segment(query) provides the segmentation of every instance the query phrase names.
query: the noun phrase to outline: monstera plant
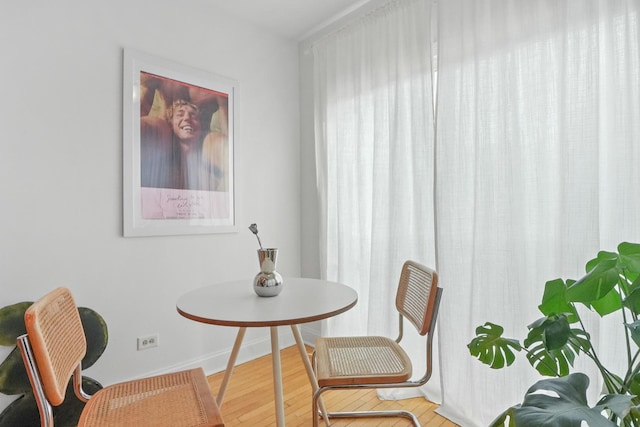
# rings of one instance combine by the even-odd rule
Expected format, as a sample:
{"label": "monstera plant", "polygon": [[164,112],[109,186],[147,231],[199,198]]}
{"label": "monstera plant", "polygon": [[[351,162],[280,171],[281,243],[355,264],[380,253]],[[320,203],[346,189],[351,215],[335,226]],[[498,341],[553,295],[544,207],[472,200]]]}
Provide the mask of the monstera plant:
{"label": "monstera plant", "polygon": [[[476,328],[476,336],[468,345],[471,355],[493,368],[502,368],[513,364],[517,352],[523,352],[531,366],[544,376],[553,377],[539,381],[527,391],[523,402],[507,409],[492,422],[491,426],[541,427],[545,426],[580,427],[583,420],[591,427],[620,425],[640,427],[640,337],[640,244],[623,242],[617,248],[618,252],[601,252],[586,264],[586,275],[577,280],[556,279],[547,282],[539,309],[544,316],[528,325],[528,334],[521,344],[519,340],[504,337],[502,326],[488,322]],[[594,346],[577,309],[580,304],[602,316],[618,315],[626,338],[623,350],[628,362],[626,371],[617,373],[603,365]],[[606,392],[594,407],[589,407],[586,397],[589,378],[581,373],[571,373],[575,358],[581,355],[587,357],[594,363],[602,376]]]}
{"label": "monstera plant", "polygon": [[[0,414],[0,427],[37,427],[41,425],[37,406],[20,352],[16,345],[16,338],[25,333],[24,313],[33,302],[20,302],[0,309],[0,345],[14,347],[6,359],[0,365],[0,392],[9,395],[21,395]],[[92,366],[105,350],[108,339],[108,333],[105,321],[97,312],[88,308],[78,307],[79,312],[87,341],[87,353],[82,362],[83,369]],[[84,404],[73,394],[71,382],[67,390],[66,398],[62,405],[54,408],[54,420],[57,427],[69,427],[76,426]],[[83,387],[90,395],[103,387],[98,382],[84,375],[83,380]]]}

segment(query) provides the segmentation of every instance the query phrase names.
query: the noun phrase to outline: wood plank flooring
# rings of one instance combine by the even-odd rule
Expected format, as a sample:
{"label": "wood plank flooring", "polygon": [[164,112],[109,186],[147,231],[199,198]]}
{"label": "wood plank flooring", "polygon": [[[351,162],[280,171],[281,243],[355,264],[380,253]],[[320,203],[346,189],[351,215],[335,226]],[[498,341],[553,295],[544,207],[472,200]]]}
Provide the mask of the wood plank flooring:
{"label": "wood plank flooring", "polygon": [[[227,427],[268,427],[275,426],[275,411],[271,356],[267,355],[253,361],[236,366],[230,381],[221,410]],[[399,401],[380,401],[374,390],[356,390],[352,391],[328,391],[323,396],[328,410],[389,409],[409,409],[418,417],[423,427],[457,427],[457,425],[435,413],[436,405],[422,398],[407,399]],[[281,351],[281,357],[286,423],[287,427],[308,427],[312,426],[311,415],[311,387],[296,347],[292,346]],[[385,419],[340,419],[332,420],[332,426],[367,427],[373,426],[396,427],[411,426],[411,422],[403,418],[389,418]],[[209,376],[209,384],[216,395],[223,377],[223,372]]]}

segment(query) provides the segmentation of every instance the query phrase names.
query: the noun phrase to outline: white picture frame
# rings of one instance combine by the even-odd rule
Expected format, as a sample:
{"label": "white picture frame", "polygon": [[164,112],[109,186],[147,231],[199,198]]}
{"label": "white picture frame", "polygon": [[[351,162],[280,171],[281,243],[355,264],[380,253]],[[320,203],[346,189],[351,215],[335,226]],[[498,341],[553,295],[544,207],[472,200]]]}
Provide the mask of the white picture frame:
{"label": "white picture frame", "polygon": [[233,80],[134,50],[125,48],[123,58],[123,233],[126,237],[217,233],[237,232],[235,201],[235,167],[237,83]]}

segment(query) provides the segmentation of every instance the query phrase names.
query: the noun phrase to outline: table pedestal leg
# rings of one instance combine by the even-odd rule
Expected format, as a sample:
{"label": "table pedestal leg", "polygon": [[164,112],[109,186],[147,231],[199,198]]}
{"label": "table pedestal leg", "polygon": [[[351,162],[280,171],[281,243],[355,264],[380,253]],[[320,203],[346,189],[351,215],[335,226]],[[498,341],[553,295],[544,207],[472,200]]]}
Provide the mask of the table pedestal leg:
{"label": "table pedestal leg", "polygon": [[237,334],[232,351],[229,358],[223,379],[218,392],[217,399],[217,403],[220,408],[223,402],[224,396],[230,379],[233,371],[240,347],[244,337],[246,331],[246,327],[240,327]]}
{"label": "table pedestal leg", "polygon": [[276,416],[276,425],[279,427],[284,427],[285,423],[283,393],[281,367],[280,352],[278,338],[278,327],[275,326],[270,327],[271,339],[271,346],[273,367],[274,389]]}
{"label": "table pedestal leg", "polygon": [[[315,374],[310,362],[307,352],[298,327],[297,325],[291,325],[291,329],[307,374],[314,393],[319,388]],[[319,399],[319,407],[327,427],[330,425],[326,409],[321,396]],[[318,415],[316,414],[311,414],[312,418]]]}

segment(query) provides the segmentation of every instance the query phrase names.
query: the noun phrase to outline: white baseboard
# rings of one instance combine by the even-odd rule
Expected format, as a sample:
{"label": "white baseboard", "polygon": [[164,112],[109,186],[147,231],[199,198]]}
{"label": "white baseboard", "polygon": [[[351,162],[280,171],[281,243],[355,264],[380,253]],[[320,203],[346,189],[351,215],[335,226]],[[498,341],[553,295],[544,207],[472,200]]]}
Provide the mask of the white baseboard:
{"label": "white baseboard", "polygon": [[[209,375],[220,372],[225,370],[232,350],[232,346],[221,351],[204,355],[202,357],[171,366],[159,371],[147,373],[143,376],[150,376],[186,369],[202,367],[206,374]],[[251,340],[244,339],[236,361],[236,365],[248,362],[271,353],[271,344],[269,336]],[[316,339],[320,334],[320,323],[317,322],[299,325],[303,342],[307,345],[313,347]],[[280,349],[295,345],[295,341],[289,327],[279,327],[279,339]]]}

